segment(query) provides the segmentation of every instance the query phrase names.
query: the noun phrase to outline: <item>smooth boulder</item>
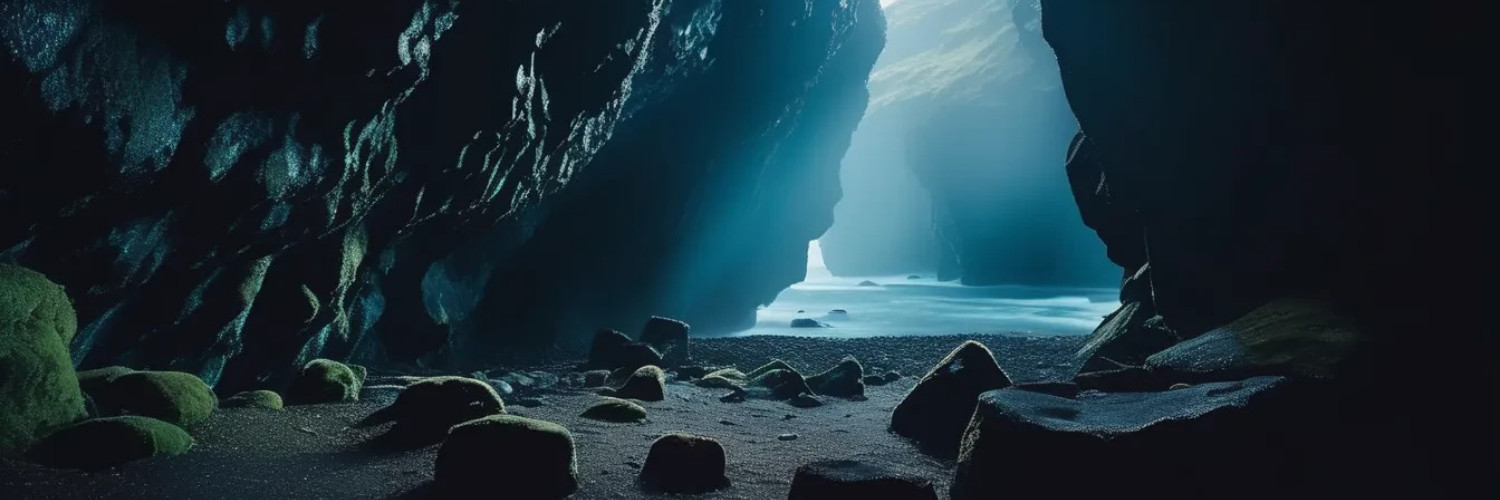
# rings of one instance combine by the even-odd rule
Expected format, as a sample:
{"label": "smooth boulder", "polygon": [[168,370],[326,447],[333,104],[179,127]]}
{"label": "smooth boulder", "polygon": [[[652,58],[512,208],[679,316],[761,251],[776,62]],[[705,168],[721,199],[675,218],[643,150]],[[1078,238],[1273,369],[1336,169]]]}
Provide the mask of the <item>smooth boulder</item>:
{"label": "smooth boulder", "polygon": [[147,458],[178,455],[187,452],[196,442],[184,429],[164,421],[143,416],[118,416],[87,420],[59,430],[35,445],[28,454],[31,460],[49,467],[80,469],[88,471],[100,470]]}
{"label": "smooth boulder", "polygon": [[309,362],[302,367],[285,392],[285,402],[290,405],[299,405],[333,403],[346,403],[358,401],[365,375],[364,368],[327,359],[316,359]]}
{"label": "smooth boulder", "polygon": [[851,356],[845,358],[833,367],[821,373],[806,378],[807,384],[815,394],[848,398],[864,395],[865,385],[862,378],[863,368],[857,359]]}
{"label": "smooth boulder", "polygon": [[792,483],[788,500],[859,499],[904,500],[936,500],[938,495],[931,481],[923,478],[895,473],[877,466],[851,460],[825,460],[805,464],[797,468]]}
{"label": "smooth boulder", "polygon": [[940,362],[920,380],[894,409],[891,417],[890,430],[915,441],[924,451],[940,457],[951,457],[957,454],[959,443],[981,393],[1011,385],[1010,378],[998,365],[989,349],[976,341],[965,341]]}
{"label": "smooth boulder", "polygon": [[446,498],[466,498],[485,491],[493,495],[499,487],[525,492],[528,498],[547,500],[566,498],[578,489],[577,466],[573,436],[567,429],[555,423],[508,415],[495,415],[455,425],[437,453],[435,464],[435,488]]}
{"label": "smooth boulder", "polygon": [[690,326],[684,322],[666,317],[653,316],[645,323],[640,336],[640,342],[650,345],[663,354],[662,366],[675,367],[683,365],[691,360],[690,345]]}
{"label": "smooth boulder", "polygon": [[830,328],[832,325],[810,318],[796,318],[791,320],[789,326],[792,328]]}
{"label": "smooth boulder", "polygon": [[32,445],[55,430],[86,417],[84,397],[68,349],[77,330],[77,321],[71,301],[62,287],[33,270],[0,263],[0,458],[21,456]]}
{"label": "smooth boulder", "polygon": [[635,399],[645,401],[661,401],[665,399],[665,372],[657,366],[644,366],[634,371],[612,395],[624,399]]}
{"label": "smooth boulder", "polygon": [[793,369],[787,368],[778,368],[758,373],[746,383],[747,387],[756,389],[755,395],[761,397],[780,400],[790,399],[803,394],[813,392],[806,380],[800,373]]}
{"label": "smooth boulder", "polygon": [[[1281,432],[1312,425],[1299,421],[1306,404],[1284,405],[1278,394],[1289,381],[1280,377],[1258,377],[1241,381],[1212,383],[1164,392],[1142,392],[1083,395],[1075,399],[1010,388],[983,393],[958,455],[950,496],[955,500],[986,499],[1019,495],[1023,497],[1051,496],[1112,497],[1123,491],[1158,491],[1165,487],[1184,497],[1216,497],[1227,491],[1240,493],[1290,478],[1285,474],[1320,473],[1315,466],[1298,473],[1296,461],[1277,456],[1276,449],[1284,443],[1301,444],[1300,440],[1279,438]],[[1087,467],[1086,480],[1080,481],[1080,469],[1056,466],[1083,456],[1097,466]],[[1306,458],[1317,461],[1319,454],[1308,454]]]}
{"label": "smooth boulder", "polygon": [[239,393],[220,402],[220,408],[257,408],[273,410],[282,410],[284,406],[284,401],[278,393],[268,390],[254,390]]}
{"label": "smooth boulder", "polygon": [[391,428],[380,438],[387,444],[398,446],[421,446],[442,441],[453,426],[475,419],[506,413],[505,405],[492,386],[477,379],[453,376],[426,378],[405,388],[392,404],[374,412],[359,424],[365,426],[394,422]]}
{"label": "smooth boulder", "polygon": [[122,366],[109,366],[100,368],[80,371],[77,374],[80,388],[87,394],[91,394],[107,386],[115,377],[136,371],[130,368]]}
{"label": "smooth boulder", "polygon": [[706,493],[728,487],[730,483],[725,473],[727,461],[724,448],[718,441],[707,437],[684,434],[667,434],[654,441],[639,474],[640,485],[649,491],[665,493],[688,494]]}
{"label": "smooth boulder", "polygon": [[579,417],[594,420],[617,423],[636,423],[647,419],[647,412],[645,408],[633,402],[617,398],[604,398],[603,400],[593,405],[581,413]]}
{"label": "smooth boulder", "polygon": [[218,407],[218,399],[214,392],[202,379],[190,373],[165,371],[136,371],[113,377],[103,388],[92,394],[101,412],[106,415],[136,415],[150,417],[185,427],[204,420]]}

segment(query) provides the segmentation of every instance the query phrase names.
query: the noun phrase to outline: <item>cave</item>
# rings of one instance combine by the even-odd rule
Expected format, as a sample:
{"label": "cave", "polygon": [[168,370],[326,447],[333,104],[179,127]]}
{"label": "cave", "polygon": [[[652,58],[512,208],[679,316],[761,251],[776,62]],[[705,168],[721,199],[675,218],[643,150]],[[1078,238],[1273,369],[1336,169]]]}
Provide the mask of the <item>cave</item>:
{"label": "cave", "polygon": [[0,496],[11,498],[913,498],[1385,496],[1459,498],[1494,489],[1489,319],[1483,169],[1470,158],[1469,72],[1480,63],[1476,1],[1382,4],[1280,0],[1181,2],[1062,0],[662,0],[578,1],[370,0],[365,2],[12,0],[0,4]]}

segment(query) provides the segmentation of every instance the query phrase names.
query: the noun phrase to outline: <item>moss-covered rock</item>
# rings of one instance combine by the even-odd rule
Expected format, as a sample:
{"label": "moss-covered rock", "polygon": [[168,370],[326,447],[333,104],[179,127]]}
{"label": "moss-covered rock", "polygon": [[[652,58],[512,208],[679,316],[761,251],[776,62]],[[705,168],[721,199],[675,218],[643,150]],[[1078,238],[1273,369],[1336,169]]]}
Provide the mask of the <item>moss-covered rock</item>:
{"label": "moss-covered rock", "polygon": [[187,452],[194,444],[194,439],[183,429],[165,421],[141,416],[120,416],[87,420],[59,430],[35,445],[29,452],[29,458],[43,465],[52,467],[99,470],[146,458],[177,455]]}
{"label": "moss-covered rock", "polygon": [[668,434],[657,439],[652,445],[639,475],[639,481],[646,490],[658,492],[692,494],[709,492],[727,487],[730,483],[725,473],[727,460],[723,445],[711,438],[685,434]]}
{"label": "moss-covered rock", "polygon": [[742,376],[738,380],[727,377],[723,375],[715,374],[710,374],[692,382],[698,387],[724,389],[728,389],[740,386],[744,383]]}
{"label": "moss-covered rock", "polygon": [[505,413],[505,405],[493,387],[481,380],[455,376],[426,378],[405,388],[392,404],[375,412],[361,422],[362,427],[394,421],[395,425],[381,438],[388,444],[403,447],[422,446],[442,441],[453,426],[475,419]]}
{"label": "moss-covered rock", "polygon": [[584,387],[602,387],[606,384],[610,375],[610,370],[592,370],[584,373],[583,372],[582,383]]}
{"label": "moss-covered rock", "polygon": [[796,371],[794,368],[784,361],[778,359],[774,359],[769,362],[753,370],[745,375],[745,379],[749,380],[757,378],[773,370],[783,370]]}
{"label": "moss-covered rock", "polygon": [[768,393],[764,395],[774,399],[789,399],[805,393],[813,392],[805,379],[797,370],[777,368],[762,372],[752,378],[747,385],[753,387],[764,389]]}
{"label": "moss-covered rock", "polygon": [[620,423],[635,423],[646,419],[647,413],[645,408],[635,403],[617,398],[606,398],[582,412],[581,417],[596,420]]}
{"label": "moss-covered rock", "polygon": [[358,401],[365,373],[364,367],[353,366],[327,359],[315,359],[304,365],[287,389],[285,399],[287,404],[298,405],[349,402]]}
{"label": "moss-covered rock", "polygon": [[980,393],[1010,386],[1011,380],[998,365],[989,349],[976,341],[966,341],[948,355],[920,380],[894,409],[891,416],[890,431],[912,439],[926,451],[941,457],[952,457],[957,455],[961,438],[973,415]]}
{"label": "moss-covered rock", "polygon": [[647,365],[638,369],[615,391],[614,396],[621,398],[636,399],[644,401],[660,401],[665,399],[665,374],[661,368]]}
{"label": "moss-covered rock", "polygon": [[282,410],[284,406],[283,398],[277,393],[269,390],[254,390],[239,393],[220,402],[220,406],[224,408],[260,408],[272,410]]}
{"label": "moss-covered rock", "polygon": [[162,420],[180,426],[187,426],[204,420],[217,408],[218,400],[211,388],[200,378],[190,373],[163,371],[133,371],[112,378],[100,389],[92,394],[101,412],[107,415],[138,415]]}
{"label": "moss-covered rock", "polygon": [[863,369],[858,360],[851,356],[845,358],[832,368],[816,375],[807,378],[808,384],[815,394],[847,398],[852,397],[863,396],[865,387],[862,377]]}
{"label": "moss-covered rock", "polygon": [[528,498],[547,500],[564,498],[577,490],[578,486],[574,441],[570,432],[560,425],[534,419],[505,415],[496,415],[466,422],[454,427],[438,452],[435,465],[435,485],[442,495],[457,498],[467,498],[478,492],[493,492],[498,485],[526,493]]}
{"label": "moss-covered rock", "polygon": [[116,377],[125,374],[136,371],[130,368],[122,366],[110,366],[94,369],[81,371],[77,372],[80,387],[86,393],[91,394],[104,387]]}
{"label": "moss-covered rock", "polygon": [[70,300],[62,288],[35,271],[11,265],[0,264],[0,457],[19,457],[32,445],[53,431],[84,418],[86,414],[83,396],[70,358],[69,347],[77,328],[77,320]]}

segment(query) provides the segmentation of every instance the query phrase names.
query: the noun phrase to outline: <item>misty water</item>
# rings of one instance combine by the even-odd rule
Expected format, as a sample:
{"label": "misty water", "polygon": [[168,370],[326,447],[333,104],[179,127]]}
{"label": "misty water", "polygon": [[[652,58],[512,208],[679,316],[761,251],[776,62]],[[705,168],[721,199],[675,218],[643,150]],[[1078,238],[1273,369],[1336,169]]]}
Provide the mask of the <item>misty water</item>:
{"label": "misty water", "polygon": [[[1104,316],[1118,307],[1118,289],[1019,286],[1009,285],[976,287],[937,281],[931,272],[908,275],[861,277],[834,277],[822,264],[820,251],[815,240],[810,246],[808,279],[783,291],[774,302],[758,310],[756,326],[737,335],[775,335],[853,337],[892,335],[941,335],[967,333],[992,333],[1046,336],[1087,334],[1096,327]],[[809,318],[828,324],[831,328],[794,328],[789,325],[795,318]],[[846,310],[848,314],[829,314],[836,309]],[[868,280],[877,286],[860,285]]]}

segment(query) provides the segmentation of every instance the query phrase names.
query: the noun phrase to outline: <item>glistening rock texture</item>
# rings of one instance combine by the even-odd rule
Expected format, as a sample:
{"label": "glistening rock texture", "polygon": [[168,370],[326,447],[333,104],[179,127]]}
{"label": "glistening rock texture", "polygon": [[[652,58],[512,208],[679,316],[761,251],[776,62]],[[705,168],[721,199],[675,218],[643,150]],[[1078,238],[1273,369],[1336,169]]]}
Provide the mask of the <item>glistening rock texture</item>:
{"label": "glistening rock texture", "polygon": [[1392,395],[1419,393],[1430,400],[1462,400],[1473,396],[1461,387],[1423,382],[1425,374],[1441,373],[1449,380],[1495,380],[1480,369],[1494,350],[1483,345],[1494,320],[1481,321],[1477,270],[1489,264],[1494,254],[1472,239],[1484,222],[1468,147],[1466,86],[1477,56],[1477,3],[1448,1],[1374,8],[1352,1],[1094,2],[1043,0],[1044,35],[1055,51],[1068,97],[1085,137],[1078,151],[1091,165],[1071,167],[1086,221],[1099,231],[1116,263],[1149,264],[1152,308],[1176,334],[1192,338],[1276,298],[1306,293],[1323,297],[1373,343],[1332,370],[1346,391],[1328,394],[1346,413],[1343,427],[1387,440],[1371,451],[1390,460],[1361,476],[1379,479],[1359,486],[1387,494],[1433,495],[1484,476],[1447,446],[1481,446],[1443,414],[1413,405],[1390,405]]}
{"label": "glistening rock texture", "polygon": [[113,364],[196,373],[227,395],[249,387],[283,385],[291,368],[318,357],[432,364],[483,361],[453,358],[449,346],[522,348],[575,339],[603,325],[635,324],[651,314],[672,314],[708,331],[752,319],[755,306],[802,277],[805,243],[828,227],[837,193],[837,162],[866,103],[865,80],[883,42],[883,19],[876,1],[633,0],[607,3],[386,0],[348,4],[242,1],[186,3],[22,0],[0,4],[0,107],[0,258],[35,268],[67,287],[77,303],[81,325],[72,356],[83,367]]}

